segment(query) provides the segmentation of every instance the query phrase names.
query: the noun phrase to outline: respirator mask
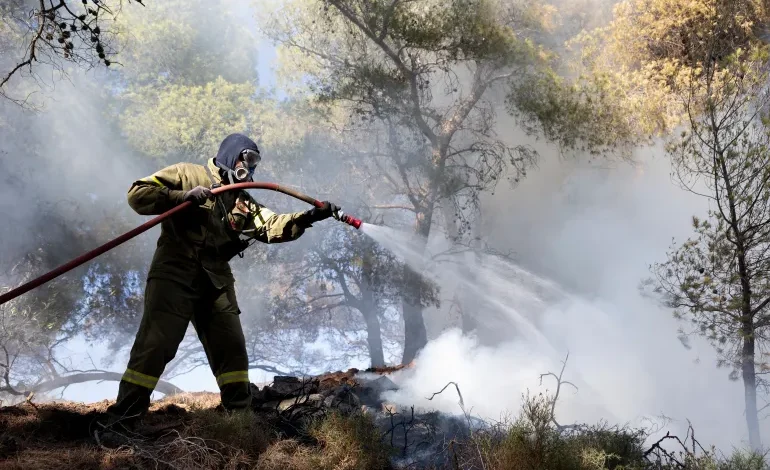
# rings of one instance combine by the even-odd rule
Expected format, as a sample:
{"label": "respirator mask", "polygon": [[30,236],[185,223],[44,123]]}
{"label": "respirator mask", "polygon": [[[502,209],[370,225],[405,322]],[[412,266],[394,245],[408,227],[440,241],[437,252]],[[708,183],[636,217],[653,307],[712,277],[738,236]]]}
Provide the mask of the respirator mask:
{"label": "respirator mask", "polygon": [[250,181],[255,171],[257,166],[261,160],[261,156],[258,150],[246,149],[241,152],[237,161],[243,162],[243,166],[238,166],[234,169],[228,168],[218,162],[217,165],[222,171],[230,184],[241,183]]}

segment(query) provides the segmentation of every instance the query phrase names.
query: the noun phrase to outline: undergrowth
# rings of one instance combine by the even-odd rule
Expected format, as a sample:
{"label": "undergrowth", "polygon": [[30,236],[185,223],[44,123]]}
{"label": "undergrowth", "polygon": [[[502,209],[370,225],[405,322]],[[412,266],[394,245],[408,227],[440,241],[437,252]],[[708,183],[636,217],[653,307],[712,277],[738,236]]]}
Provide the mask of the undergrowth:
{"label": "undergrowth", "polygon": [[520,415],[516,418],[475,430],[464,442],[452,442],[449,468],[458,469],[511,470],[745,470],[766,470],[768,466],[765,456],[739,450],[728,456],[723,456],[713,448],[704,448],[690,434],[684,439],[669,435],[650,445],[648,432],[643,429],[615,426],[602,423],[596,425],[558,426],[552,416],[552,398],[542,394],[533,397],[526,393]]}
{"label": "undergrowth", "polygon": [[[155,405],[147,420],[158,429],[150,439],[130,438],[118,446],[99,445],[89,436],[88,425],[91,415],[105,408],[106,404],[88,406],[72,404],[25,405],[0,408],[0,470],[53,469],[112,469],[135,468],[181,469],[336,470],[375,470],[392,468],[391,459],[397,453],[386,443],[371,417],[361,414],[346,415],[330,412],[309,421],[292,435],[280,432],[280,423],[275,416],[248,412],[228,414],[214,408],[216,401],[204,395],[178,396]],[[519,414],[514,418],[480,427],[476,426],[462,437],[446,443],[440,457],[444,464],[427,467],[412,460],[410,468],[482,470],[764,470],[768,468],[764,457],[740,451],[728,456],[721,455],[715,449],[702,447],[691,432],[681,438],[668,435],[655,443],[646,430],[605,424],[573,426],[560,426],[553,417],[553,396],[526,394]]]}
{"label": "undergrowth", "polygon": [[[90,408],[80,405],[65,413],[50,413],[54,410],[67,409],[68,404],[28,405],[0,408],[0,470],[57,469],[128,469],[147,468],[170,469],[278,469],[313,470],[317,469],[362,470],[390,469],[389,452],[371,418],[360,414],[346,415],[330,413],[312,420],[290,437],[280,433],[277,418],[249,412],[226,413],[211,407],[207,398],[180,397],[179,405],[166,403],[150,412],[146,419],[148,429],[155,429],[150,437],[135,435],[121,435],[113,442],[97,441],[89,436],[92,420],[105,406]],[[50,416],[60,416],[68,422],[72,416],[84,417],[77,422],[82,429],[69,429],[69,433],[62,432],[64,425]]]}

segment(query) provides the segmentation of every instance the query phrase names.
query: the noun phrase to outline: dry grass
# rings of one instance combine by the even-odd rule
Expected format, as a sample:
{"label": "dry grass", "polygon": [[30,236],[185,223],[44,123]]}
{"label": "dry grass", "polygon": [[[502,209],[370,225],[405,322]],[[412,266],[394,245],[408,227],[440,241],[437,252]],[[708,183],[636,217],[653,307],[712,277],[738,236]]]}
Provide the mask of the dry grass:
{"label": "dry grass", "polygon": [[374,470],[390,468],[389,457],[389,449],[381,441],[381,436],[367,416],[361,415],[345,416],[334,413],[312,423],[308,431],[310,437],[315,441],[317,445],[303,445],[295,440],[287,440],[279,441],[270,446],[260,458],[258,466],[259,470],[309,470],[313,469],[324,470]]}
{"label": "dry grass", "polygon": [[46,449],[33,449],[19,453],[11,457],[0,461],[0,469],[7,470],[70,469],[74,470],[87,469],[115,469],[136,468],[135,457],[132,452],[123,449],[104,451],[95,446],[84,446],[82,447],[66,447]]}
{"label": "dry grass", "polygon": [[294,468],[298,470],[325,469],[371,469],[388,468],[388,455],[371,420],[359,415],[347,417],[335,414],[316,420],[302,432],[301,441],[280,438],[276,418],[245,412],[229,414],[216,409],[220,398],[214,394],[198,394],[185,394],[155,402],[138,432],[144,436],[130,436],[116,444],[106,442],[101,446],[90,436],[94,419],[109,406],[107,402],[90,405],[61,403],[32,406],[27,404],[13,407],[0,408],[0,470],[55,469],[132,469],[136,468],[189,469]]}

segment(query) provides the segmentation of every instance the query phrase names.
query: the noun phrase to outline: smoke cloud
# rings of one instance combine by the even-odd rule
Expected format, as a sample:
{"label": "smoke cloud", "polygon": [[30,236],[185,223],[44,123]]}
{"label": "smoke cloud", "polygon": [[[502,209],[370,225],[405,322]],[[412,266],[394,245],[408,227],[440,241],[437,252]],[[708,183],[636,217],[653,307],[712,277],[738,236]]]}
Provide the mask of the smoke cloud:
{"label": "smoke cloud", "polygon": [[[463,334],[457,327],[434,332],[435,338],[416,360],[416,367],[396,377],[403,388],[389,397],[396,402],[434,408],[450,413],[461,413],[455,391],[451,387],[431,401],[427,399],[449,382],[457,382],[470,413],[491,420],[518,413],[523,393],[555,392],[555,378],[539,376],[549,372],[559,374],[565,355],[570,354],[563,377],[578,387],[563,386],[556,411],[560,423],[607,421],[613,423],[647,426],[668,424],[664,429],[684,435],[689,419],[702,440],[726,450],[746,443],[741,383],[728,380],[728,369],[716,369],[716,356],[710,345],[696,339],[687,350],[677,338],[677,320],[638,290],[640,281],[649,276],[648,265],[665,259],[666,250],[674,237],[680,242],[690,235],[690,217],[707,211],[704,201],[676,187],[669,178],[669,165],[665,158],[645,156],[637,166],[618,164],[609,169],[588,161],[549,159],[556,152],[543,150],[541,164],[517,189],[502,189],[485,201],[483,235],[497,251],[515,250],[514,260],[505,271],[492,257],[469,266],[472,278],[448,279],[446,266],[434,265],[432,274],[445,285],[460,286],[472,301],[484,305],[475,311],[479,334]],[[515,277],[520,268],[532,272],[531,278]],[[506,339],[500,340],[500,328],[507,328]],[[454,266],[450,271],[456,273],[464,271]]]}

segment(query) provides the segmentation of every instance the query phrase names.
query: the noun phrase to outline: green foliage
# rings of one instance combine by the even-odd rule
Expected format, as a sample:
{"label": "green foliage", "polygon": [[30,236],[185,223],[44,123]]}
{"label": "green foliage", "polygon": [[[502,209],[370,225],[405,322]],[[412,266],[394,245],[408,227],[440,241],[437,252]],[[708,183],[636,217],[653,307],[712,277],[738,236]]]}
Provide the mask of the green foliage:
{"label": "green foliage", "polygon": [[586,78],[571,82],[551,70],[544,70],[540,73],[531,75],[513,85],[505,101],[509,112],[518,119],[519,124],[529,133],[535,135],[540,134],[559,145],[562,150],[598,154],[615,153],[628,158],[636,146],[647,141],[634,127],[632,114],[623,106],[621,91],[611,86],[607,76]]}
{"label": "green foliage", "polygon": [[[491,70],[502,72],[510,67],[534,63],[537,57],[537,49],[530,40],[518,34],[517,28],[537,28],[535,18],[528,17],[523,21],[514,23],[511,18],[516,14],[527,16],[514,5],[508,11],[498,3],[485,0],[448,0],[442,2],[420,3],[379,1],[375,2],[342,1],[333,3],[335,7],[326,12],[328,25],[334,24],[335,17],[341,16],[349,21],[367,25],[349,36],[356,42],[337,43],[347,49],[345,61],[326,61],[332,68],[330,72],[316,77],[315,88],[322,98],[334,100],[345,99],[368,105],[357,109],[382,115],[401,112],[409,117],[415,98],[420,100],[419,106],[432,106],[432,95],[436,92],[431,85],[454,76],[454,69],[463,63],[479,65],[483,64]],[[366,46],[367,41],[375,42],[374,47]]]}
{"label": "green foliage", "polygon": [[457,462],[465,462],[464,468],[473,466],[493,470],[513,469],[534,470],[546,468],[554,470],[590,470],[643,468],[643,460],[645,433],[639,430],[602,425],[577,427],[567,430],[560,430],[552,422],[551,409],[552,397],[541,394],[532,396],[527,393],[524,397],[521,413],[518,418],[512,421],[500,423],[490,428],[475,431],[467,442],[461,442],[456,446]]}
{"label": "green foliage", "polygon": [[716,463],[716,468],[720,470],[763,470],[767,468],[768,463],[766,457],[756,453],[741,450],[737,450],[725,461]]}
{"label": "green foliage", "polygon": [[123,130],[138,149],[165,162],[188,161],[202,161],[215,155],[223,137],[234,132],[242,132],[253,135],[259,117],[253,84],[231,84],[221,77],[202,86],[172,85],[162,88],[146,87],[127,97],[131,101],[122,117]]}
{"label": "green foliage", "polygon": [[[391,193],[407,196],[416,209],[422,230],[427,230],[435,202],[440,199],[463,199],[477,203],[479,193],[494,187],[506,171],[510,171],[512,182],[523,176],[536,155],[530,149],[506,144],[494,131],[494,105],[485,98],[487,91],[518,80],[542,64],[541,51],[527,34],[543,28],[545,14],[530,4],[506,4],[485,0],[455,0],[424,2],[332,1],[322,12],[320,20],[306,2],[298,0],[266,14],[261,22],[268,35],[281,42],[285,76],[306,85],[321,104],[343,110],[335,124],[355,130],[363,141],[361,153],[375,156],[379,172],[388,173]],[[417,195],[416,187],[426,187],[429,195]],[[467,66],[472,77],[461,77],[461,69]]]}
{"label": "green foliage", "polygon": [[619,106],[629,118],[628,123],[633,132],[642,137],[666,135],[688,120],[688,107],[701,99],[687,96],[692,92],[698,95],[705,91],[698,86],[705,84],[704,77],[717,68],[723,73],[736,73],[734,58],[742,56],[739,63],[761,65],[762,61],[749,58],[764,54],[767,48],[760,25],[767,24],[768,13],[763,2],[752,0],[729,1],[719,0],[624,0],[616,5],[612,21],[607,25],[579,35],[571,43],[580,50],[581,63],[575,68],[582,81],[596,82],[588,88],[597,87],[613,99],[614,107]]}
{"label": "green foliage", "polygon": [[141,12],[131,11],[122,16],[120,25],[125,45],[121,57],[125,64],[118,79],[120,124],[125,137],[134,148],[166,164],[181,161],[202,161],[213,156],[224,136],[235,131],[254,135],[262,122],[258,116],[272,105],[259,107],[264,98],[258,94],[253,35],[244,28],[238,17],[238,3],[228,0],[190,2],[179,0],[154,2]]}
{"label": "green foliage", "polygon": [[163,86],[169,84],[202,86],[222,76],[228,82],[257,84],[256,70],[255,37],[243,24],[238,9],[243,7],[233,0],[196,1],[177,0],[149,1],[144,8],[127,9],[119,19],[123,42],[123,49],[119,57],[123,65],[121,72],[123,79],[134,86]]}
{"label": "green foliage", "polygon": [[[610,53],[618,53],[617,58],[627,64],[640,60],[659,73],[672,72],[676,69],[696,69],[706,67],[710,61],[720,62],[740,49],[751,49],[761,40],[757,26],[767,21],[767,11],[763,2],[756,0],[664,0],[627,0],[620,3],[615,11],[615,18],[608,28]],[[647,41],[638,41],[639,36],[645,37]]]}

